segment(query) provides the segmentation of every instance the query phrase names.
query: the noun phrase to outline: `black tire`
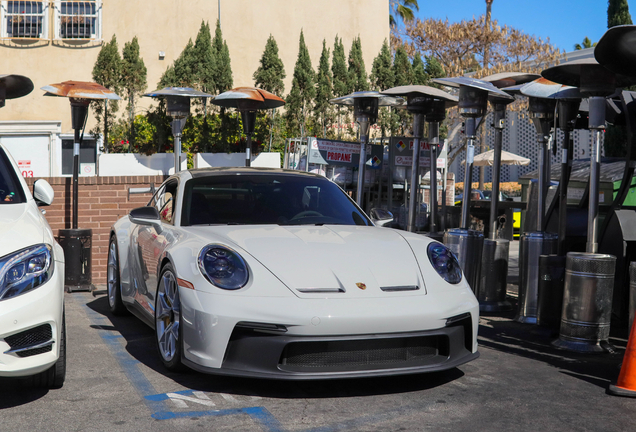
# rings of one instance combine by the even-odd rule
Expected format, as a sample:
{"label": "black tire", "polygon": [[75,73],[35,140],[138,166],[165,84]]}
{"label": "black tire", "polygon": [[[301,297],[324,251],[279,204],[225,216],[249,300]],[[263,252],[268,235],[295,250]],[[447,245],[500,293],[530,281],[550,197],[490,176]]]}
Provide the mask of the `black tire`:
{"label": "black tire", "polygon": [[30,385],[36,387],[54,389],[58,389],[62,387],[64,383],[66,374],[66,339],[65,318],[65,314],[63,311],[61,329],[61,334],[59,342],[59,356],[57,361],[49,369],[31,377],[30,378]]}
{"label": "black tire", "polygon": [[160,358],[165,367],[170,371],[175,372],[184,370],[184,366],[181,360],[183,347],[179,293],[175,272],[171,264],[168,264],[162,269],[157,288],[155,311],[155,338],[157,350]]}
{"label": "black tire", "polygon": [[121,290],[118,247],[115,235],[110,238],[108,253],[107,270],[107,294],[110,312],[114,315],[126,315],[128,311],[122,300]]}

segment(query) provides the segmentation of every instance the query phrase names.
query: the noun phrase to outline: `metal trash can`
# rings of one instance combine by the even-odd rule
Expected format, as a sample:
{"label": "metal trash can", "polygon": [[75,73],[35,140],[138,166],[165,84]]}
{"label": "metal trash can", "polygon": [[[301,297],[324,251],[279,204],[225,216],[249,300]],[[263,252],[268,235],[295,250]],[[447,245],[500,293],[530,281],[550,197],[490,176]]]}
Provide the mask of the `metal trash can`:
{"label": "metal trash can", "polygon": [[518,311],[514,321],[524,323],[537,324],[539,269],[539,256],[552,254],[556,253],[558,236],[556,234],[543,232],[531,232],[522,234],[520,239],[519,250],[520,248],[519,271],[520,275],[519,282],[519,292]]}
{"label": "metal trash can", "polygon": [[481,257],[484,238],[483,233],[477,231],[458,228],[454,228],[445,232],[444,237],[444,243],[457,257],[461,268],[473,292],[475,292],[479,282],[479,275],[481,263]]}
{"label": "metal trash can", "polygon": [[91,276],[92,252],[91,246],[92,240],[92,229],[59,229],[58,242],[64,251],[65,259],[65,288],[67,292],[80,291],[91,291],[93,288]]}
{"label": "metal trash can", "polygon": [[512,306],[506,299],[507,279],[509,256],[509,240],[503,239],[484,239],[481,262],[480,278],[479,287],[477,291],[477,297],[480,307],[480,311],[489,312],[498,312],[511,310]]}
{"label": "metal trash can", "polygon": [[539,259],[538,307],[537,312],[537,322],[539,326],[550,329],[553,336],[558,336],[560,327],[561,315],[563,300],[566,260],[566,256],[554,255],[541,255]]}
{"label": "metal trash can", "polygon": [[572,351],[583,352],[602,352],[607,351],[612,348],[608,341],[610,329],[614,276],[616,257],[607,254],[571,252],[567,254],[564,291],[559,338],[553,342],[554,346]]}

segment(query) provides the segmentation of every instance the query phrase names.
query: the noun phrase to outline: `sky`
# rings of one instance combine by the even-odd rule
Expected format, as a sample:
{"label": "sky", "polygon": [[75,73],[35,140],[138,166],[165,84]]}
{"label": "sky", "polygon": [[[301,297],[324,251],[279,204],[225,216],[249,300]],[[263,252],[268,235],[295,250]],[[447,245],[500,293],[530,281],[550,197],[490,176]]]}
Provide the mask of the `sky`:
{"label": "sky", "polygon": [[[573,51],[575,43],[581,44],[586,36],[594,42],[598,41],[607,29],[607,0],[493,0],[492,7],[492,19],[498,21],[499,25],[507,25],[544,40],[549,39],[550,43],[558,48],[567,52]],[[486,13],[486,0],[418,0],[420,10],[416,13],[416,17],[422,19],[432,18],[459,22],[464,19],[468,20]],[[628,0],[632,20],[636,23],[636,0]]]}

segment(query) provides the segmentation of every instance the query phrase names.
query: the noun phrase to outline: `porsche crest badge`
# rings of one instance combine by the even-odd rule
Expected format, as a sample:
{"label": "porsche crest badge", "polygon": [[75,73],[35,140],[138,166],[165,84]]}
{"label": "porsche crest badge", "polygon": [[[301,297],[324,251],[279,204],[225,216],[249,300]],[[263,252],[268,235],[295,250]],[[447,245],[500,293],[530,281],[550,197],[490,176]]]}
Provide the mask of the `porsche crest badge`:
{"label": "porsche crest badge", "polygon": [[356,285],[359,289],[364,290],[366,289],[366,285],[363,283],[360,282],[356,283]]}

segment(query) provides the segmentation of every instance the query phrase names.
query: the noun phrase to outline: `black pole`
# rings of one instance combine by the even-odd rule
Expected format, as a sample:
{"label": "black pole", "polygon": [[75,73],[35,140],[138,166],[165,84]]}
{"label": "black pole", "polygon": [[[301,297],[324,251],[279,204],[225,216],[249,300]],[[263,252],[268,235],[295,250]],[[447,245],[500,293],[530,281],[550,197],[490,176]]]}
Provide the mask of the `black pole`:
{"label": "black pole", "polygon": [[502,149],[503,131],[505,124],[505,105],[501,104],[495,104],[494,119],[495,136],[494,143],[492,173],[492,180],[491,201],[489,225],[489,238],[493,240],[497,239],[497,219],[499,199],[501,157]]}
{"label": "black pole", "polygon": [[71,101],[72,126],[74,130],[73,171],[73,199],[72,206],[73,210],[72,221],[72,229],[78,229],[78,181],[79,169],[80,147],[80,133],[87,119],[89,99],[76,99],[72,98]]}

